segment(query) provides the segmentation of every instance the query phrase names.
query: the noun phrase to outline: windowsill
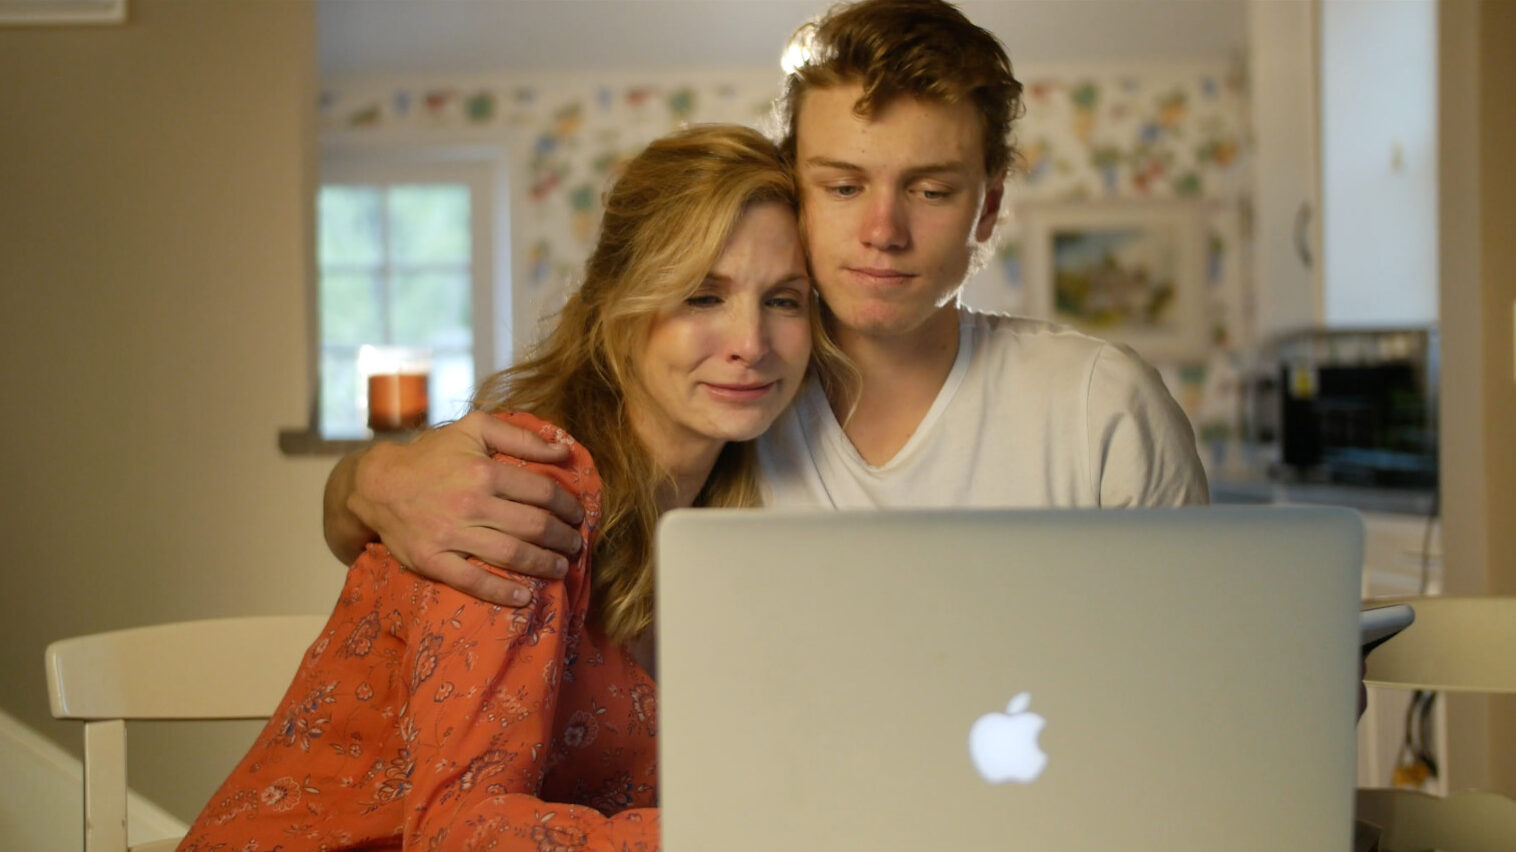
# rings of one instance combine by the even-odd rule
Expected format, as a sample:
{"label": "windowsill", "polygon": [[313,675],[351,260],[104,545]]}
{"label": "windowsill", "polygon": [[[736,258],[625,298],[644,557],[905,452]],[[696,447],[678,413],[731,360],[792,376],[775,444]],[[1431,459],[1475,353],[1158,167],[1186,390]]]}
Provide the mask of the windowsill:
{"label": "windowsill", "polygon": [[387,441],[401,443],[410,441],[421,432],[414,430],[373,434],[348,438],[331,438],[324,436],[316,429],[280,429],[278,436],[278,444],[281,454],[288,456],[343,456],[355,451],[365,449],[377,441]]}

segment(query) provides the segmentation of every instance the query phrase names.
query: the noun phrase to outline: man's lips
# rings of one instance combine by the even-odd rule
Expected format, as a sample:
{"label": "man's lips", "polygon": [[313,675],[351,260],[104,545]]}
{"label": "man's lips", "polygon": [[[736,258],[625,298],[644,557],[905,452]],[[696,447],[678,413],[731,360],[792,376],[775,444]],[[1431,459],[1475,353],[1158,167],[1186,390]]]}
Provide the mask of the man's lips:
{"label": "man's lips", "polygon": [[847,271],[863,279],[883,284],[898,283],[914,278],[916,274],[896,269],[859,266],[845,267]]}
{"label": "man's lips", "polygon": [[721,400],[737,402],[746,402],[760,399],[775,388],[778,382],[758,383],[724,384],[705,382],[704,386],[711,395]]}

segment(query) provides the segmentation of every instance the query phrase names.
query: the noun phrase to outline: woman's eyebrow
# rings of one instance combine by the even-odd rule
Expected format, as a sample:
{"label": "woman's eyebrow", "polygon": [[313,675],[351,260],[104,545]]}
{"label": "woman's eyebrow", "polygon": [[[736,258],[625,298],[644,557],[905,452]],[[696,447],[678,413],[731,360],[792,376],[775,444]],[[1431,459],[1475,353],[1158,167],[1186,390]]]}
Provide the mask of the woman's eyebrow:
{"label": "woman's eyebrow", "polygon": [[769,285],[771,287],[776,287],[794,284],[803,284],[808,285],[812,283],[812,277],[807,273],[801,272],[797,272],[778,280]]}
{"label": "woman's eyebrow", "polygon": [[[762,286],[769,288],[795,284],[813,284],[812,276],[808,272],[797,271],[768,283]],[[732,285],[732,280],[728,277],[712,273],[704,277],[703,284],[716,285],[726,287]]]}

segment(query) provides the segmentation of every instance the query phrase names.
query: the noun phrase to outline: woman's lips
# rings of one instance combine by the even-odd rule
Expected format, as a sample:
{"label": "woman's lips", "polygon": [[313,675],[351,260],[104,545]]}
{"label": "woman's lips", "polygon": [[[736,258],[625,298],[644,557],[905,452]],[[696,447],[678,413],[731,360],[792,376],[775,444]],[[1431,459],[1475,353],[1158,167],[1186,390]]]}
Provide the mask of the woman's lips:
{"label": "woman's lips", "polygon": [[760,399],[769,393],[776,386],[775,382],[759,384],[719,384],[706,382],[704,385],[710,394],[720,400],[736,402],[750,402]]}

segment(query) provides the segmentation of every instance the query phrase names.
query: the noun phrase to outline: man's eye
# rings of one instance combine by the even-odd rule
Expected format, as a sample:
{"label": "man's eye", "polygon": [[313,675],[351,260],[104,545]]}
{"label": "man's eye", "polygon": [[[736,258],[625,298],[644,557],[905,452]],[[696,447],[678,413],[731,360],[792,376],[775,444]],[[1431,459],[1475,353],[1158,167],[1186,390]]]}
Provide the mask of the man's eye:
{"label": "man's eye", "polygon": [[832,185],[827,188],[827,192],[835,197],[846,198],[855,197],[861,190],[859,186],[848,184]]}
{"label": "man's eye", "polygon": [[918,193],[924,199],[930,201],[939,201],[948,199],[952,195],[952,191],[947,189],[927,188],[919,188]]}

